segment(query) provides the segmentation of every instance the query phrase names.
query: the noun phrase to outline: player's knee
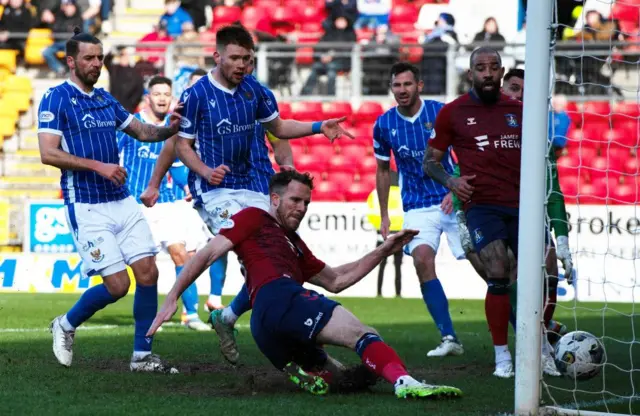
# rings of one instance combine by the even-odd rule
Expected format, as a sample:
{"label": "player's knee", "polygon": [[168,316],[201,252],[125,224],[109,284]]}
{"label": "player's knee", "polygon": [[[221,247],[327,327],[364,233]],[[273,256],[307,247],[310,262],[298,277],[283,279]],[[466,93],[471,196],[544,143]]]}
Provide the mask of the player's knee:
{"label": "player's knee", "polygon": [[147,267],[135,273],[136,283],[146,286],[149,286],[157,284],[159,273],[155,262],[151,262]]}
{"label": "player's knee", "polygon": [[484,263],[487,276],[488,279],[508,279],[510,274],[509,264],[506,262],[497,260],[489,264]]}
{"label": "player's knee", "polygon": [[431,249],[427,250],[419,250],[422,246],[415,249],[413,255],[414,266],[421,282],[436,279],[435,264],[435,256],[432,255]]}
{"label": "player's knee", "polygon": [[185,248],[185,246],[181,244],[173,245],[168,249],[171,258],[173,262],[176,266],[183,266],[189,260],[189,255]]}
{"label": "player's knee", "polygon": [[127,295],[129,291],[131,283],[127,271],[122,272],[109,278],[104,280],[104,284],[109,292],[114,298],[119,299]]}
{"label": "player's knee", "polygon": [[503,279],[505,278],[497,279],[493,278],[487,280],[488,288],[488,293],[495,295],[507,295],[509,292],[510,283],[509,279]]}

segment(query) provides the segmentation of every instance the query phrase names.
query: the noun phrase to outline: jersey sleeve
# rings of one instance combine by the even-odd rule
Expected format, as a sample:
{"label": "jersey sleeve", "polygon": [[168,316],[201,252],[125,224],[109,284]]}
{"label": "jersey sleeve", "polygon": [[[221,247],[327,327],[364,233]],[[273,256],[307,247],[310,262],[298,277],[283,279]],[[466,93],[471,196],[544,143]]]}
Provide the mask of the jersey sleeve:
{"label": "jersey sleeve", "polygon": [[384,137],[383,130],[381,127],[381,119],[379,116],[374,126],[373,131],[373,142],[374,154],[376,158],[385,161],[389,161],[391,156],[391,149],[388,140]]}
{"label": "jersey sleeve", "polygon": [[189,88],[181,95],[180,101],[184,106],[181,114],[182,118],[179,130],[179,136],[188,139],[195,139],[197,131],[196,130],[196,120],[199,109],[199,99],[193,88]]}
{"label": "jersey sleeve", "polygon": [[261,123],[267,123],[273,120],[279,116],[279,111],[276,98],[275,97],[271,90],[260,84],[258,84],[259,92],[258,102],[257,115],[256,119]]}
{"label": "jersey sleeve", "polygon": [[121,131],[127,128],[133,119],[135,117],[125,109],[114,97],[110,96],[110,98],[113,102],[115,118],[117,129]]}
{"label": "jersey sleeve", "polygon": [[39,106],[38,115],[38,133],[47,133],[62,136],[64,127],[66,124],[66,114],[65,109],[66,107],[63,103],[61,94],[51,88],[43,96]]}
{"label": "jersey sleeve", "polygon": [[553,130],[552,145],[557,148],[564,148],[566,145],[568,140],[566,136],[570,127],[571,121],[567,114],[563,112],[559,113],[552,113],[550,119],[550,123],[554,123],[555,126]]}
{"label": "jersey sleeve", "polygon": [[312,278],[319,273],[326,267],[325,263],[314,256],[314,255],[305,243],[300,238],[299,242],[299,246],[303,254],[301,265],[301,269],[303,274],[304,281],[307,281]]}
{"label": "jersey sleeve", "polygon": [[244,241],[261,228],[263,221],[262,210],[255,208],[248,208],[239,212],[231,217],[231,223],[229,228],[222,228],[219,234],[224,236],[230,240],[234,245],[237,245]]}
{"label": "jersey sleeve", "polygon": [[446,152],[453,142],[453,132],[450,113],[451,109],[451,105],[444,105],[436,117],[435,125],[428,143],[430,147],[441,151]]}
{"label": "jersey sleeve", "polygon": [[127,145],[129,141],[130,136],[122,131],[118,131],[116,134],[118,150],[120,152],[122,152]]}

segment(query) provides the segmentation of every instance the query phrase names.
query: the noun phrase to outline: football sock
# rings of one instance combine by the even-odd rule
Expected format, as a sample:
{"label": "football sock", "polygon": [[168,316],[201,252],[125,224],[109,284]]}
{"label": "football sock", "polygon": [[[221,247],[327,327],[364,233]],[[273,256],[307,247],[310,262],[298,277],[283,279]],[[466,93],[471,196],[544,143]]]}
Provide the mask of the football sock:
{"label": "football sock", "polygon": [[432,317],[442,336],[451,336],[456,337],[453,327],[452,320],[449,311],[448,301],[441,284],[437,277],[436,279],[424,282],[421,285],[421,289],[424,301]]}
{"label": "football sock", "polygon": [[251,309],[249,294],[245,283],[229,305],[232,313],[235,315],[235,319],[232,321],[234,322],[243,314]]}
{"label": "football sock", "polygon": [[509,318],[511,307],[508,292],[508,280],[505,284],[504,279],[488,279],[489,286],[485,300],[485,311],[488,323],[491,333],[494,345],[507,345]]}
{"label": "football sock", "polygon": [[510,352],[508,348],[508,345],[494,345],[495,359],[495,363],[500,363],[506,361],[510,361],[512,360]]}
{"label": "football sock", "polygon": [[[63,319],[63,328],[66,332],[76,328],[86,321],[98,311],[102,309],[109,304],[113,303],[118,299],[111,295],[104,284],[100,284],[90,288],[84,292],[80,298],[67,313]],[[68,322],[69,326],[65,327]]]}
{"label": "football sock", "polygon": [[[547,326],[553,317],[555,311],[557,299],[557,290],[558,278],[550,277],[547,279],[548,283],[548,298],[546,298],[546,302],[544,304],[544,312],[543,316],[544,318],[545,326]],[[546,297],[546,293],[543,295]]]}
{"label": "football sock", "polygon": [[377,335],[372,333],[366,333],[360,338],[356,344],[355,351],[360,357],[362,361],[371,371],[393,384],[401,377],[408,375],[405,365],[394,350],[390,346],[383,342],[381,338]]}
{"label": "football sock", "polygon": [[153,337],[145,337],[154,319],[157,312],[158,302],[158,292],[157,285],[145,286],[138,284],[134,296],[133,315],[135,323],[134,334],[134,352],[151,352]]}
{"label": "football sock", "polygon": [[217,260],[210,266],[209,271],[210,278],[211,282],[210,289],[210,293],[208,301],[214,306],[218,307],[222,306],[221,300],[222,292],[226,275],[227,263],[227,254]]}
{"label": "football sock", "polygon": [[[197,315],[198,301],[198,296],[196,283],[194,282],[184,291],[181,297],[185,311],[188,316],[192,316]],[[176,273],[176,277],[178,277],[184,266],[175,266]]]}

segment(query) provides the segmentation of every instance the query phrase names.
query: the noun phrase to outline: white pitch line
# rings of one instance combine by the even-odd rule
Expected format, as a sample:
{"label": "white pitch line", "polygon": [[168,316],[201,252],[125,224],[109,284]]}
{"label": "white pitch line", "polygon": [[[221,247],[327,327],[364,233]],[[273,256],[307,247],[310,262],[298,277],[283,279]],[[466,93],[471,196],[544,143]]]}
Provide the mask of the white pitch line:
{"label": "white pitch line", "polygon": [[627,398],[620,397],[608,399],[603,399],[592,401],[583,401],[575,403],[567,403],[560,406],[560,408],[571,409],[581,409],[590,408],[598,406],[602,406],[610,404],[617,404],[626,403],[630,401],[635,401],[640,400],[640,396],[636,396],[632,397],[625,397]]}
{"label": "white pitch line", "polygon": [[[81,326],[76,330],[81,331],[111,330],[120,329],[134,328],[134,325],[88,325],[84,326]],[[0,328],[0,333],[25,333],[48,332],[50,328],[46,327],[47,328]],[[181,323],[172,322],[168,322],[162,325],[164,327],[182,327]],[[236,324],[235,327],[240,329],[249,328],[249,324]]]}

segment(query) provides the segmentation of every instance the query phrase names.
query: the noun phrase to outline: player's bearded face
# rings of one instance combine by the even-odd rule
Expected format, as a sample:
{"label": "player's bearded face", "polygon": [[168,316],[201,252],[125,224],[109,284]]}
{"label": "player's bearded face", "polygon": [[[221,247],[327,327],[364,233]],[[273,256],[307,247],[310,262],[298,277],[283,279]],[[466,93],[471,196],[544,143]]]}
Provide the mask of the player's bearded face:
{"label": "player's bearded face", "polygon": [[488,104],[497,102],[500,95],[500,81],[504,73],[501,63],[497,55],[481,53],[476,56],[472,67],[469,72],[473,88],[477,95],[483,102]]}
{"label": "player's bearded face", "polygon": [[149,92],[149,101],[151,109],[159,118],[163,118],[168,113],[171,104],[172,94],[171,87],[166,84],[155,84]]}
{"label": "player's bearded face", "polygon": [[72,57],[73,66],[72,70],[77,78],[83,83],[88,86],[93,86],[99,80],[104,58],[102,46],[101,44],[80,43],[78,55],[74,60]]}
{"label": "player's bearded face", "polygon": [[391,89],[396,101],[400,107],[412,107],[418,99],[423,86],[422,81],[416,81],[414,74],[410,71],[406,71],[393,76],[391,83]]}
{"label": "player's bearded face", "polygon": [[227,45],[221,53],[216,52],[214,58],[220,70],[222,76],[230,85],[237,85],[241,83],[246,73],[251,57],[251,51],[239,45]]}
{"label": "player's bearded face", "polygon": [[290,231],[296,231],[306,214],[311,197],[311,191],[308,186],[296,181],[292,181],[288,186],[286,190],[275,202],[277,205],[275,216],[280,224]]}

